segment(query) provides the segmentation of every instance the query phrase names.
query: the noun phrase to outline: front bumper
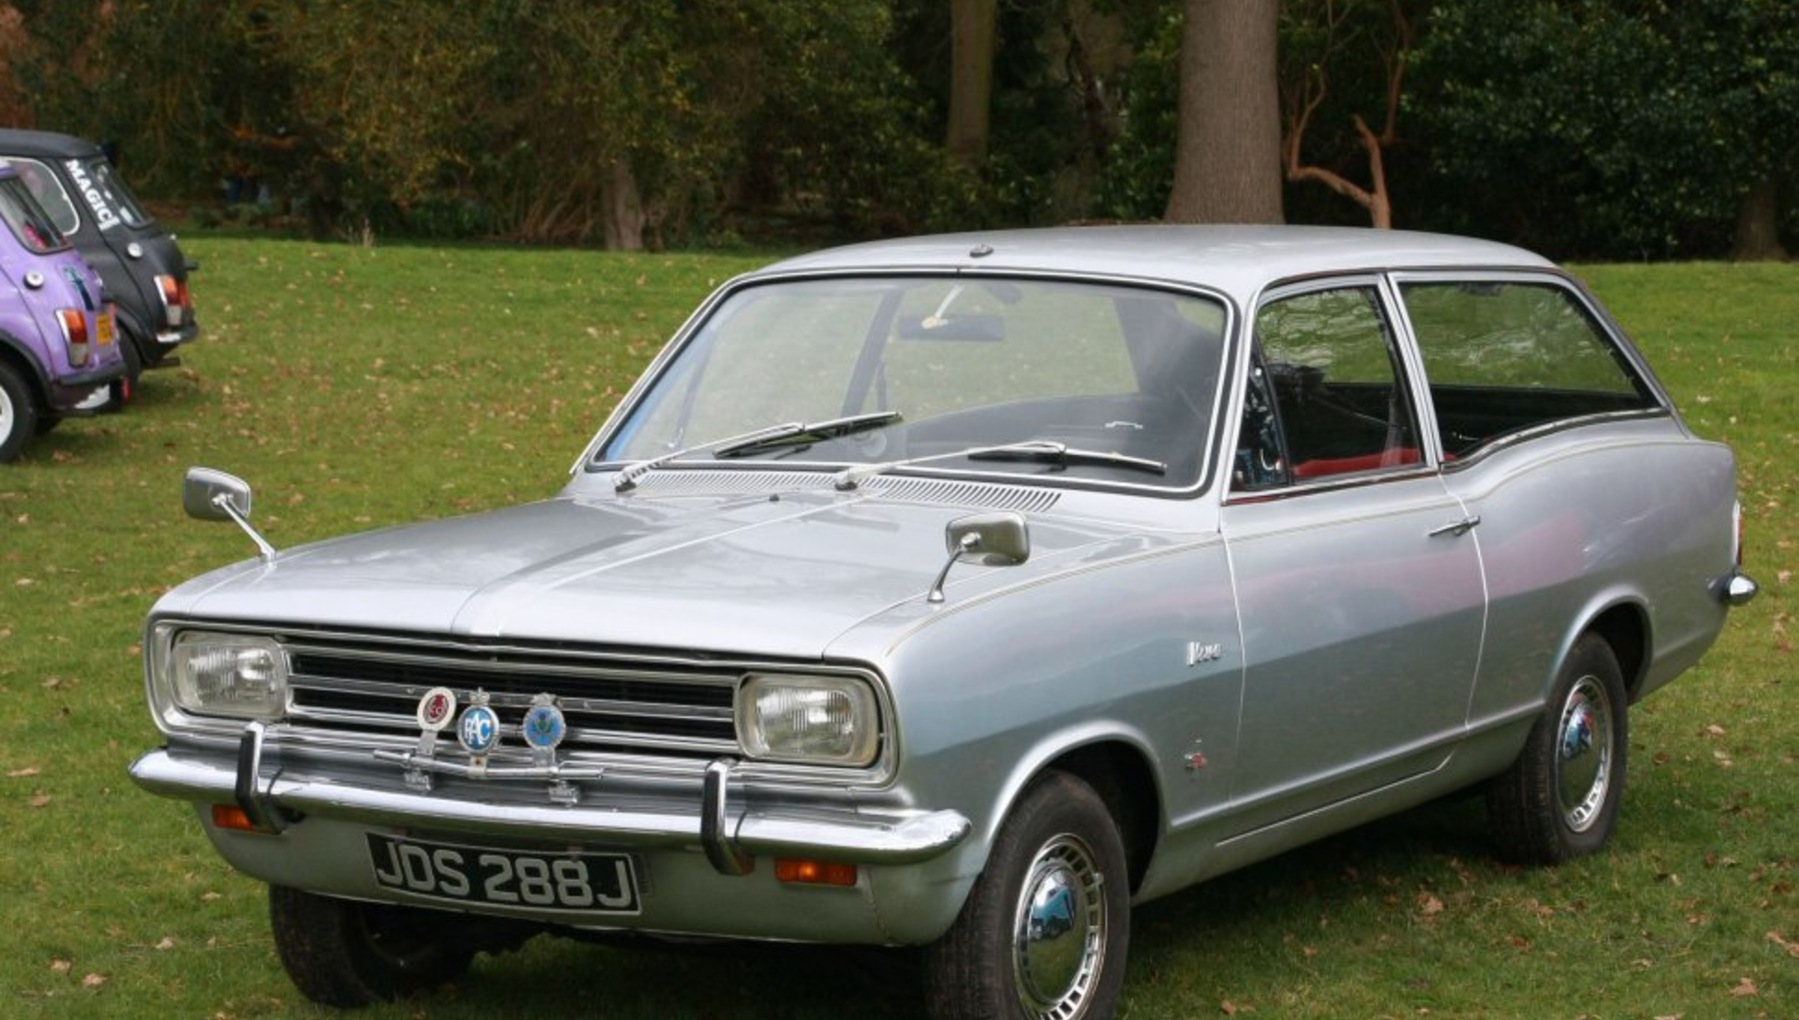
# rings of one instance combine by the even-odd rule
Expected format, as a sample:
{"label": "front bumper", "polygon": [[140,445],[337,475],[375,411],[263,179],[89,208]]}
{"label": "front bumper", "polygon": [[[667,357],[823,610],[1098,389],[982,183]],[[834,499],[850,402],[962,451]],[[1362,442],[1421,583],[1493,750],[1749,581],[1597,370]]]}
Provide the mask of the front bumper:
{"label": "front bumper", "polygon": [[[632,854],[647,877],[641,915],[588,917],[510,909],[459,906],[557,925],[723,937],[880,944],[917,944],[936,938],[954,919],[970,881],[953,851],[966,841],[972,826],[959,812],[872,808],[849,797],[839,803],[770,804],[768,790],[750,791],[729,758],[710,762],[701,781],[648,784],[583,776],[583,794],[573,803],[541,798],[545,785],[464,780],[439,788],[413,782],[346,781],[341,769],[307,773],[303,762],[273,768],[263,760],[264,729],[254,722],[245,727],[235,763],[216,750],[163,747],[140,756],[129,772],[147,792],[192,802],[212,843],[235,868],[264,881],[328,895],[442,908],[444,903],[411,898],[375,882],[366,849],[371,834],[449,839],[473,845],[604,849]],[[778,881],[771,858],[802,858],[858,865],[857,884],[847,889],[790,886]],[[221,827],[213,817],[215,804],[240,807],[257,831]]]}
{"label": "front bumper", "polygon": [[[699,802],[691,804],[615,803],[596,798],[590,806],[506,804],[435,796],[428,793],[377,789],[281,773],[240,785],[240,770],[211,760],[179,754],[166,748],[145,753],[131,768],[132,778],[148,793],[205,804],[239,804],[250,818],[263,820],[265,831],[279,831],[289,819],[321,817],[383,827],[441,829],[551,843],[592,843],[643,849],[700,847],[720,874],[742,874],[762,856],[808,856],[855,864],[892,865],[922,862],[949,852],[969,834],[970,822],[956,811],[832,814],[744,808],[731,804],[730,764],[714,762]],[[248,802],[239,794],[248,786]]]}

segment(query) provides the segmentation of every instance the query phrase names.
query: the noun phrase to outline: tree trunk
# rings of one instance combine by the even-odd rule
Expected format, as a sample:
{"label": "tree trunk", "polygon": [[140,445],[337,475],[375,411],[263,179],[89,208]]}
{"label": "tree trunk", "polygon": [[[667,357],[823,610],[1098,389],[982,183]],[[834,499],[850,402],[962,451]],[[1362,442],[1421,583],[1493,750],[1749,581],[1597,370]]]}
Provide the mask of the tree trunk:
{"label": "tree trunk", "polygon": [[601,193],[604,243],[607,250],[639,251],[644,247],[643,230],[645,220],[642,201],[628,160],[621,158],[612,161],[609,174],[603,179]]}
{"label": "tree trunk", "polygon": [[1174,222],[1277,223],[1283,221],[1281,131],[1277,75],[1277,20],[1279,0],[1186,0],[1180,60],[1179,107],[1175,176],[1165,219]]}
{"label": "tree trunk", "polygon": [[985,158],[990,132],[990,113],[997,28],[997,0],[951,0],[951,82],[946,144],[948,153],[962,165],[973,166]]}
{"label": "tree trunk", "polygon": [[1738,261],[1783,261],[1789,257],[1780,241],[1778,232],[1779,210],[1779,184],[1771,177],[1755,183],[1740,204],[1732,258]]}

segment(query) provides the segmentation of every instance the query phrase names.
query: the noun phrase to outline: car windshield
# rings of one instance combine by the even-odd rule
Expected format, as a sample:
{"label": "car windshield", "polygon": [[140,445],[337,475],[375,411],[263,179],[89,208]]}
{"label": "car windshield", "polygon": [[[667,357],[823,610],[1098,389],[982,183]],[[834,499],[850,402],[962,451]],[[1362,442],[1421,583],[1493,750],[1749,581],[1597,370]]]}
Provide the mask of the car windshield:
{"label": "car windshield", "polygon": [[36,253],[52,252],[68,247],[69,242],[37,201],[33,198],[24,181],[16,176],[0,177],[0,218],[27,249]]}
{"label": "car windshield", "polygon": [[[811,278],[741,288],[714,308],[657,375],[600,450],[593,467],[706,463],[810,465],[839,469],[856,464],[1039,477],[1068,481],[1190,488],[1204,475],[1223,356],[1226,311],[1221,301],[1194,294],[1070,280],[955,277]],[[778,436],[741,444],[733,440],[771,430]],[[826,423],[831,429],[782,428],[783,423]],[[995,457],[992,447],[1038,444]]]}

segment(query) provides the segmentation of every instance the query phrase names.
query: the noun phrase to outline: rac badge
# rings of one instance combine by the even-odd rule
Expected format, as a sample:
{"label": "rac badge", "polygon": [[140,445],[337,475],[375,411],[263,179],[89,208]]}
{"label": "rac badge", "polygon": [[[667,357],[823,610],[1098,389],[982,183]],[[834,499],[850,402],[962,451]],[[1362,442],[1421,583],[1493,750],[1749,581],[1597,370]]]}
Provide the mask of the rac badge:
{"label": "rac badge", "polygon": [[474,695],[470,706],[464,710],[458,722],[457,733],[459,744],[472,756],[478,759],[485,758],[500,742],[500,724],[497,714],[488,704],[487,693],[478,690]]}

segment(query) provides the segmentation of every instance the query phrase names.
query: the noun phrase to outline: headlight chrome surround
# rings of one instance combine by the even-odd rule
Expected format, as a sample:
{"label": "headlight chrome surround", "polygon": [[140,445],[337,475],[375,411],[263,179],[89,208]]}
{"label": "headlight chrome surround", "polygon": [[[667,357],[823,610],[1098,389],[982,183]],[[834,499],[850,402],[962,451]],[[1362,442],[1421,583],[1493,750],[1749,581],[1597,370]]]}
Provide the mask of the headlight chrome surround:
{"label": "headlight chrome surround", "polygon": [[794,764],[866,767],[875,762],[881,748],[880,703],[873,686],[858,677],[802,674],[750,673],[739,687],[735,708],[737,736],[746,755],[753,760]]}
{"label": "headlight chrome surround", "polygon": [[278,719],[287,711],[289,673],[286,652],[278,641],[269,636],[202,630],[182,630],[157,647],[162,661],[155,663],[152,676],[170,705],[191,715],[270,720]]}

